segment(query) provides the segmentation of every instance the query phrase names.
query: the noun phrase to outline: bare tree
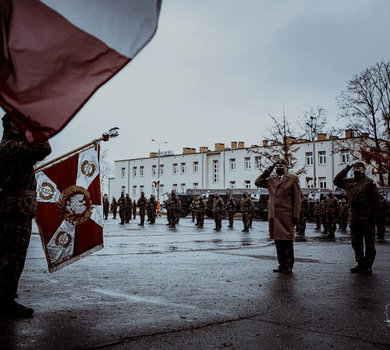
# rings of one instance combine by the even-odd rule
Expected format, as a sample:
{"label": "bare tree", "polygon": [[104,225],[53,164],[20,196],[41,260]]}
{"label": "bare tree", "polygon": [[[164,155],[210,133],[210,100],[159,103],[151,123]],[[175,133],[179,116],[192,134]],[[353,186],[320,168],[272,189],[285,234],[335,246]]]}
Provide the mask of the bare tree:
{"label": "bare tree", "polygon": [[317,106],[316,109],[310,107],[310,110],[302,112],[298,119],[297,124],[303,131],[304,133],[303,137],[307,138],[310,142],[311,141],[315,140],[315,135],[322,133],[324,128],[327,123],[327,119],[326,117],[327,111],[323,108],[321,106]]}
{"label": "bare tree", "polygon": [[299,148],[298,146],[294,145],[296,138],[294,130],[291,127],[291,123],[286,116],[283,107],[283,117],[277,118],[269,114],[269,117],[273,120],[274,124],[269,130],[269,136],[261,135],[268,141],[263,144],[263,148],[259,149],[250,149],[249,151],[260,155],[264,161],[261,162],[260,169],[264,169],[275,162],[279,158],[283,158],[287,160],[289,164],[289,171],[296,176],[306,173],[306,165],[299,169],[294,169],[297,163],[297,159],[295,155]]}
{"label": "bare tree", "polygon": [[357,150],[361,155],[364,161],[372,165],[375,171],[379,176],[379,184],[384,187],[386,179],[389,186],[390,159],[389,148],[385,140],[389,140],[390,132],[390,62],[386,62],[382,61],[354,76],[347,84],[347,89],[340,94],[337,98],[338,105],[341,110],[339,117],[347,120],[347,129],[352,130],[354,136],[358,136],[354,140],[354,144],[349,147],[352,153]]}

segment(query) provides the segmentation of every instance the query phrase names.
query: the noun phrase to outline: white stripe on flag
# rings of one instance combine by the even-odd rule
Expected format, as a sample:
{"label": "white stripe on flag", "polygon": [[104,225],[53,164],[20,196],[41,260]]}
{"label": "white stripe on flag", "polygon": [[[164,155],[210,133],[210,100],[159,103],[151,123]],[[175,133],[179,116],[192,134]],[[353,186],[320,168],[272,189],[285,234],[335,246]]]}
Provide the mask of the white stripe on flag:
{"label": "white stripe on flag", "polygon": [[79,154],[77,176],[76,185],[85,188],[87,190],[100,171],[98,159],[98,152],[92,147],[91,149],[84,151]]}
{"label": "white stripe on flag", "polygon": [[36,173],[37,189],[37,201],[40,202],[48,202],[57,203],[61,194],[59,190],[57,189],[57,185],[51,180],[47,177],[45,173],[41,172]]}
{"label": "white stripe on flag", "polygon": [[101,205],[93,205],[93,208],[90,219],[96,222],[99,226],[103,227],[103,206]]}

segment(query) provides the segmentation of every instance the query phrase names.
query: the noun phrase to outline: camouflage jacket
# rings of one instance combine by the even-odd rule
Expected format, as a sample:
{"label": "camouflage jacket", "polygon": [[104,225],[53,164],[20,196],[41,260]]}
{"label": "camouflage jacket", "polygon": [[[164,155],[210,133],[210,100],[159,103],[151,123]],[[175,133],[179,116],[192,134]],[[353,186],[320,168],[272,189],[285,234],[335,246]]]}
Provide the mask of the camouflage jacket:
{"label": "camouflage jacket", "polygon": [[358,182],[355,178],[345,179],[349,169],[346,168],[335,176],[334,183],[335,185],[346,190],[348,202],[350,206],[352,220],[357,219],[363,219],[361,220],[371,219],[378,210],[379,200],[379,192],[376,185],[373,180],[364,175]]}
{"label": "camouflage jacket", "polygon": [[137,206],[141,208],[145,208],[147,204],[147,198],[145,196],[141,196],[138,200],[137,202]]}
{"label": "camouflage jacket", "polygon": [[224,208],[224,203],[221,197],[217,197],[213,198],[213,212],[216,213],[221,213]]}
{"label": "camouflage jacket", "polygon": [[336,197],[333,196],[333,197],[328,196],[325,200],[325,208],[326,213],[335,213],[337,214],[339,210],[339,203]]}
{"label": "camouflage jacket", "polygon": [[26,144],[21,136],[4,131],[3,137],[0,146],[0,217],[17,218],[21,216],[33,218],[37,212],[36,189],[36,181],[35,177],[34,166],[37,162],[42,160],[51,153],[51,147],[48,141],[45,142],[35,147],[31,147]]}
{"label": "camouflage jacket", "polygon": [[251,201],[249,197],[245,197],[240,200],[240,211],[243,212],[249,212],[250,210],[251,205]]}
{"label": "camouflage jacket", "polygon": [[306,196],[301,196],[301,202],[300,213],[307,215],[309,212],[309,202]]}
{"label": "camouflage jacket", "polygon": [[226,205],[226,208],[229,213],[235,213],[236,211],[236,203],[234,199],[229,199]]}
{"label": "camouflage jacket", "polygon": [[114,198],[113,197],[110,208],[112,210],[116,210],[118,205],[116,199]]}

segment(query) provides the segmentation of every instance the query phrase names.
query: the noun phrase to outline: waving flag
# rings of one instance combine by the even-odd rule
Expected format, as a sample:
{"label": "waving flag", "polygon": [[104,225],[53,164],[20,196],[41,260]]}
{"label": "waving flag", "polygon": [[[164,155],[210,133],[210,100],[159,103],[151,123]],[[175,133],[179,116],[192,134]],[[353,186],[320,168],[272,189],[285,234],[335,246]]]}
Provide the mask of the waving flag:
{"label": "waving flag", "polygon": [[0,50],[0,104],[13,118],[24,132],[27,142],[34,144],[47,139],[59,132],[75,115],[95,92],[100,87],[111,78],[136,56],[141,49],[150,41],[156,32],[161,3],[162,0],[0,0],[0,33],[4,42]]}
{"label": "waving flag", "polygon": [[98,152],[94,147],[73,156],[61,162],[46,168],[36,174],[38,207],[36,220],[48,263],[50,273],[56,271],[98,250],[103,248],[103,216],[101,199]]}

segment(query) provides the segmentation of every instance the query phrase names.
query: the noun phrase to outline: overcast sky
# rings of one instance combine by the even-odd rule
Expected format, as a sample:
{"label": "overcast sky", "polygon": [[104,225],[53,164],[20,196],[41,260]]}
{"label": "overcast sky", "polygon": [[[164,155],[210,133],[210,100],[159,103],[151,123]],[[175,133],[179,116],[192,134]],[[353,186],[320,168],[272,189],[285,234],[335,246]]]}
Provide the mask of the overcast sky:
{"label": "overcast sky", "polygon": [[169,143],[161,145],[161,151],[172,150],[177,154],[185,147],[199,148],[205,146],[214,151],[214,143],[224,143],[230,146],[230,141],[244,141],[246,146],[260,143],[272,125],[268,114],[278,117],[283,116],[283,104],[287,116],[294,123],[300,114],[311,107],[321,106],[328,111],[328,127],[344,125],[336,120],[339,111],[334,99],[346,88],[346,82],[366,68],[381,60],[390,61],[389,30],[390,1],[386,0],[297,0],[293,1],[271,0],[201,0],[195,1],[163,0],[158,29],[156,35],[137,57],[97,92],[65,129],[51,140],[54,158],[98,137],[113,126],[120,127],[120,136],[102,145],[109,150],[109,158],[113,166],[115,160],[147,157],[159,147],[151,139]]}

